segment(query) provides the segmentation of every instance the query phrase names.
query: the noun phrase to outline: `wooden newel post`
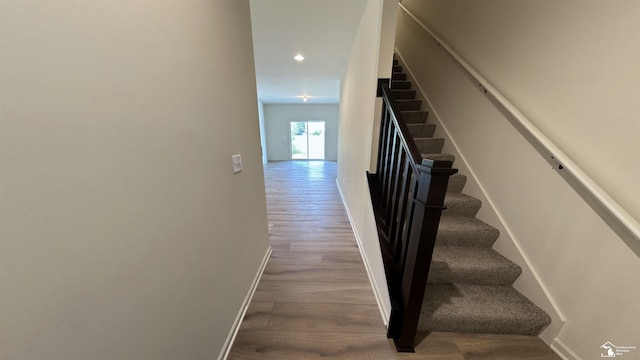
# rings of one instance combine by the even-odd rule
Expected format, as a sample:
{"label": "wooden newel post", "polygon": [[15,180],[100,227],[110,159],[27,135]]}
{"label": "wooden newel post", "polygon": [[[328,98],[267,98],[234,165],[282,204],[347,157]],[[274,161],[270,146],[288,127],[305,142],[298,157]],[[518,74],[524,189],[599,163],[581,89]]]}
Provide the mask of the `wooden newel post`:
{"label": "wooden newel post", "polygon": [[441,214],[445,208],[444,203],[449,177],[457,172],[457,169],[452,169],[452,161],[441,161],[423,160],[422,164],[417,166],[419,173],[418,187],[414,197],[410,235],[406,250],[406,257],[398,291],[398,302],[392,311],[389,323],[388,337],[393,338],[398,351],[405,352],[414,352],[414,343],[432,257]]}

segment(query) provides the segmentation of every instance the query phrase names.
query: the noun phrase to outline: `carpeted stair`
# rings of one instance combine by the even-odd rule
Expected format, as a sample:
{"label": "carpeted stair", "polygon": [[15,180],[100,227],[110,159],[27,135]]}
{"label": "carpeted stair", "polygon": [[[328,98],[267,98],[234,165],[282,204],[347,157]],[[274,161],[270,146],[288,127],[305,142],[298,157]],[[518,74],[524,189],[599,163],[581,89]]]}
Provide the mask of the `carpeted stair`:
{"label": "carpeted stair", "polygon": [[[443,211],[419,322],[418,330],[452,332],[537,335],[551,322],[548,315],[511,286],[521,273],[521,268],[492,249],[493,244],[499,236],[498,230],[475,217],[481,206],[481,201],[463,193],[467,176],[457,173],[450,178],[445,204],[449,208]],[[444,139],[433,137],[436,126],[427,122],[428,112],[422,110],[422,102],[416,98],[416,93],[398,61],[394,60],[391,91],[423,158],[455,161],[455,156],[443,153]]]}

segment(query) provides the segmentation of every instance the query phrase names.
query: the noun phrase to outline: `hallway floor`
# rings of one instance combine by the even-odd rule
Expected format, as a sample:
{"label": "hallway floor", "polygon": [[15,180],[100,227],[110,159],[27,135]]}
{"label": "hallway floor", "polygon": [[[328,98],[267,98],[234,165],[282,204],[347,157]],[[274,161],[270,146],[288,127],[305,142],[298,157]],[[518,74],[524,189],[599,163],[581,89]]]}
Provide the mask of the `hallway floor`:
{"label": "hallway floor", "polygon": [[386,338],[386,330],[353,233],[336,185],[336,163],[321,161],[269,162],[265,167],[265,173],[270,242],[273,252],[236,338],[228,359],[434,359],[460,360],[481,359],[560,359],[539,338],[527,336],[454,334],[448,333],[421,334],[415,353],[397,353],[391,341]]}

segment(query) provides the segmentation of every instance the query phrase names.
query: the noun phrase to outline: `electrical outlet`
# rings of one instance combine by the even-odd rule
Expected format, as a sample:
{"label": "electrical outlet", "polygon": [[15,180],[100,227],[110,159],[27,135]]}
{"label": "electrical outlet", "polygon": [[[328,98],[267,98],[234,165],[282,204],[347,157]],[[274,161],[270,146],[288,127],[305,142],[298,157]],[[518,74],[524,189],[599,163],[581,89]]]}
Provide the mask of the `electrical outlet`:
{"label": "electrical outlet", "polygon": [[239,154],[235,155],[232,156],[233,173],[236,174],[242,171],[242,164],[241,155]]}

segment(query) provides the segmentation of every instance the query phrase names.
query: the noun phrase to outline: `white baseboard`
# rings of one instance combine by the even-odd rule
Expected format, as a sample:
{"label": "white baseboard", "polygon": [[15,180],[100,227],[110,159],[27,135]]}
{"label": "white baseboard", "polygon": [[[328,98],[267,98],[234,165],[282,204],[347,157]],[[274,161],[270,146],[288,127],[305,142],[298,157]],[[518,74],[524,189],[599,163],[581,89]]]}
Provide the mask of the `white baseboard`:
{"label": "white baseboard", "polygon": [[370,264],[366,254],[363,249],[363,245],[356,227],[355,226],[349,207],[345,200],[339,181],[336,178],[337,187],[347,214],[362,258],[365,266],[366,271],[374,292],[375,298],[385,326],[388,326],[388,320],[392,311],[386,306],[383,300],[383,292],[381,292],[379,285],[376,281],[372,273]]}
{"label": "white baseboard", "polygon": [[573,351],[563,342],[556,337],[550,347],[556,354],[564,360],[581,360],[583,359]]}
{"label": "white baseboard", "polygon": [[240,309],[220,353],[219,352],[218,360],[225,360],[228,356],[239,330],[243,319],[249,306],[253,296],[256,290],[265,268],[272,252],[272,248],[269,246],[248,292],[244,299]]}

